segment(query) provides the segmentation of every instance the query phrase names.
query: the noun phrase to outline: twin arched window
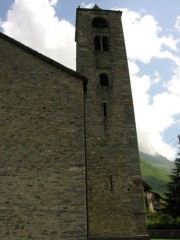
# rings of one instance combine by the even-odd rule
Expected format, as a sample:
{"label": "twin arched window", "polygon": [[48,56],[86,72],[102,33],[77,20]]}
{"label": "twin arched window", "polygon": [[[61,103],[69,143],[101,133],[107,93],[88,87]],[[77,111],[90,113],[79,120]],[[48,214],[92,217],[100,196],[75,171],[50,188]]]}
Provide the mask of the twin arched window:
{"label": "twin arched window", "polygon": [[[109,50],[109,41],[108,36],[100,34],[101,35],[96,35],[94,38],[94,42],[95,50],[97,51],[101,51],[108,52]],[[108,27],[108,23],[106,19],[102,17],[96,17],[92,19],[92,27],[95,28],[106,28]]]}
{"label": "twin arched window", "polygon": [[[101,51],[108,52],[109,50],[109,41],[108,36],[104,35],[96,35],[94,38],[94,42],[95,50],[97,51]],[[102,17],[96,17],[92,19],[92,27],[95,28],[108,28],[108,23],[106,19]],[[107,74],[105,73],[101,73],[99,76],[100,82],[100,86],[109,86],[109,79]]]}
{"label": "twin arched window", "polygon": [[97,51],[101,51],[108,52],[109,50],[109,40],[107,36],[95,36],[94,38],[94,42],[95,50]]}

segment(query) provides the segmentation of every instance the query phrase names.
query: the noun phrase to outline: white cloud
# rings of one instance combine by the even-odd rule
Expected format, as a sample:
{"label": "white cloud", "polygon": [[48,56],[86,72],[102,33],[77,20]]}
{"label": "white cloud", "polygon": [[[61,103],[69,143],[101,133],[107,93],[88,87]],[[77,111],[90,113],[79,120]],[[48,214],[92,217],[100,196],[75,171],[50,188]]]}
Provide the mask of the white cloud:
{"label": "white cloud", "polygon": [[[176,149],[174,148],[163,139],[163,135],[166,130],[178,123],[176,117],[179,113],[180,97],[179,93],[180,91],[178,73],[176,68],[176,73],[171,69],[164,69],[163,73],[171,74],[171,77],[164,83],[160,72],[157,68],[153,73],[153,71],[148,75],[142,74],[139,62],[140,61],[145,64],[147,68],[152,63],[154,59],[161,61],[161,59],[167,59],[171,61],[173,66],[178,66],[180,60],[178,56],[178,40],[172,35],[166,35],[166,32],[162,30],[157,21],[151,15],[143,15],[145,12],[137,13],[123,8],[122,22],[123,20],[123,27],[126,41],[127,53],[129,60],[129,64],[135,112],[139,146],[140,150],[153,155],[157,153],[167,157],[172,160],[174,160],[176,153]],[[153,88],[160,89],[156,92],[154,94],[150,93]]]}
{"label": "white cloud", "polygon": [[82,7],[91,9],[95,4],[95,3],[86,4],[85,2],[82,2],[81,6],[82,4]]}
{"label": "white cloud", "polygon": [[180,16],[177,16],[175,25],[175,29],[180,32]]}
{"label": "white cloud", "polygon": [[4,33],[12,37],[36,50],[46,55],[63,64],[75,69],[75,48],[74,35],[75,31],[74,27],[68,22],[64,20],[58,18],[55,14],[54,6],[57,4],[58,0],[30,0],[16,0],[12,7],[8,12],[7,20],[0,25],[3,29]]}
{"label": "white cloud", "polygon": [[158,83],[162,80],[158,71],[155,71],[154,76],[156,77],[153,79],[153,83]]}
{"label": "white cloud", "polygon": [[179,63],[174,70],[171,80],[165,85],[167,89],[171,94],[175,95],[180,98],[180,60],[179,58]]}
{"label": "white cloud", "polygon": [[58,0],[50,0],[50,5],[52,6],[56,6],[58,2]]}
{"label": "white cloud", "polygon": [[156,58],[160,59],[165,58],[170,58],[174,60],[174,57],[172,53],[161,49],[164,47],[168,48],[172,50],[176,50],[176,44],[172,36],[173,35],[163,36],[162,38],[162,29],[152,15],[142,15],[143,11],[140,13],[134,12],[127,9],[121,9],[123,12],[122,16],[123,26],[124,31],[125,35],[127,50],[128,57],[131,59],[135,59],[146,63],[151,62],[152,58]]}
{"label": "white cloud", "polygon": [[180,100],[174,94],[170,94],[166,92],[163,92],[155,95],[152,102],[150,102],[150,96],[148,93],[149,90],[153,85],[158,83],[158,81],[151,81],[150,77],[146,75],[139,77],[133,74],[131,77],[131,82],[133,94],[133,98],[135,109],[136,120],[136,124],[138,136],[138,141],[140,150],[153,155],[157,153],[167,157],[171,160],[174,160],[176,152],[176,149],[175,149],[165,142],[162,136],[164,131],[176,123],[174,115],[178,113],[179,109],[177,106],[180,104]]}
{"label": "white cloud", "polygon": [[153,155],[157,153],[167,157],[169,159],[174,161],[177,149],[176,149],[169,144],[164,141],[163,137],[163,133],[168,129],[178,123],[180,121],[175,117],[180,113],[179,109],[180,103],[180,93],[179,80],[177,72],[174,73],[169,80],[164,86],[163,92],[158,93],[153,96],[149,94],[149,90],[157,85],[161,81],[159,73],[157,72],[154,73],[156,77],[155,79],[151,80],[151,76],[144,75],[140,77],[138,75],[140,71],[138,65],[134,62],[129,62],[131,77],[131,82],[133,95],[133,99],[135,108],[136,124],[138,136],[138,141],[140,150],[144,152],[149,153]]}
{"label": "white cloud", "polygon": [[161,38],[162,44],[163,45],[165,46],[171,50],[177,51],[176,42],[173,37],[172,35],[169,35]]}

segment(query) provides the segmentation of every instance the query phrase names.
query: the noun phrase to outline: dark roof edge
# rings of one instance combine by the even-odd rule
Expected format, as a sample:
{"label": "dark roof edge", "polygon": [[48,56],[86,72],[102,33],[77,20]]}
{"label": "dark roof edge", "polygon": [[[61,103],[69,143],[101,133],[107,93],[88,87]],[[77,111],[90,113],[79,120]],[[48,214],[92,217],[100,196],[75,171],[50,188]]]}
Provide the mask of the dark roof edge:
{"label": "dark roof edge", "polygon": [[114,12],[116,12],[121,14],[121,16],[123,12],[120,10],[114,10],[104,9],[98,8],[100,9],[94,8],[96,9],[92,8],[93,9],[87,8],[83,8],[79,7],[78,6],[77,11],[82,11],[80,10],[84,11],[88,11],[101,12],[108,12],[106,13],[111,12],[109,13]]}
{"label": "dark roof edge", "polygon": [[78,78],[84,81],[84,83],[87,83],[87,78],[79,73],[63,65],[48,57],[27,46],[12,38],[8,36],[1,32],[0,31],[0,36],[3,40],[4,39],[20,48],[27,52],[44,61],[45,62],[50,64],[57,68],[58,68],[68,73],[73,76]]}

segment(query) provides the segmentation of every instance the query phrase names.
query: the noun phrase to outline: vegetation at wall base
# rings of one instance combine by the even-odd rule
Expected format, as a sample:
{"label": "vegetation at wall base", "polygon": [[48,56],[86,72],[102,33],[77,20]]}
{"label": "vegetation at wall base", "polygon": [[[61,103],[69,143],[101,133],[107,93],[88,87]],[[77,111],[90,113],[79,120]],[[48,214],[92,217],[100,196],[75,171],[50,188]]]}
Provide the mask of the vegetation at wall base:
{"label": "vegetation at wall base", "polygon": [[179,230],[180,228],[180,217],[174,218],[171,216],[167,214],[158,213],[156,214],[148,214],[147,219],[147,224],[148,230]]}

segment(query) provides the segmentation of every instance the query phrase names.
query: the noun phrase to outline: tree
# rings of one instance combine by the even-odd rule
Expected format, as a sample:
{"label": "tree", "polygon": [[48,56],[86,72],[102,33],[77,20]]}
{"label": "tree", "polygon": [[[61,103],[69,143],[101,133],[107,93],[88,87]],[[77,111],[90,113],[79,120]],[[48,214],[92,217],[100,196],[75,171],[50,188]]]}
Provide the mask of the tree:
{"label": "tree", "polygon": [[[165,209],[165,213],[167,213],[173,217],[173,218],[180,217],[180,151],[177,155],[177,157],[174,162],[175,168],[171,170],[173,171],[172,172],[170,176],[170,181],[168,184],[168,191],[165,196],[166,205],[164,211]],[[180,146],[180,135],[178,135],[178,143]],[[180,150],[180,147],[179,148]]]}

